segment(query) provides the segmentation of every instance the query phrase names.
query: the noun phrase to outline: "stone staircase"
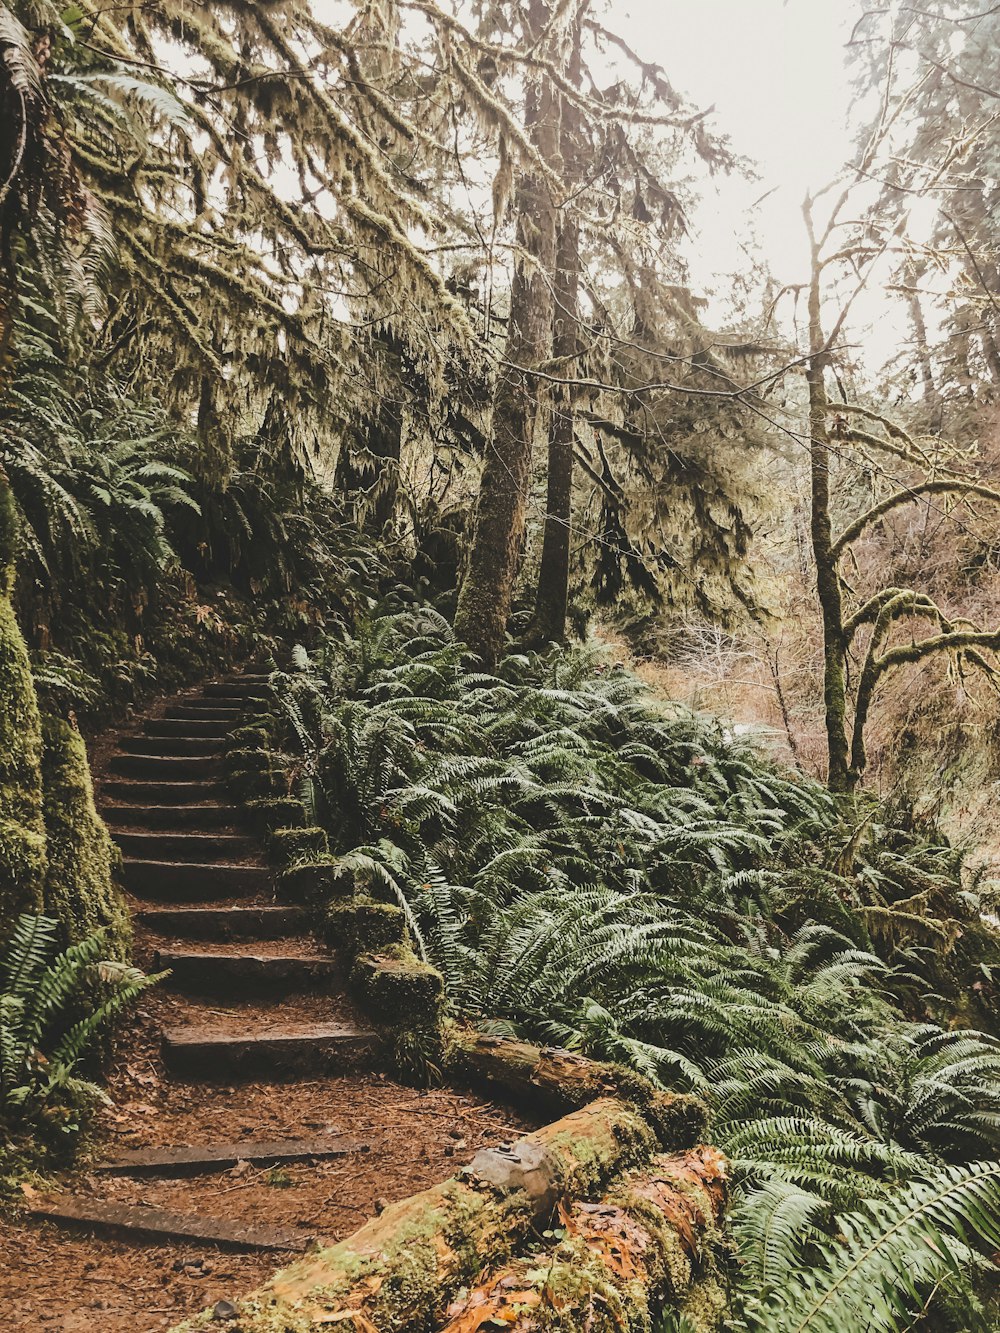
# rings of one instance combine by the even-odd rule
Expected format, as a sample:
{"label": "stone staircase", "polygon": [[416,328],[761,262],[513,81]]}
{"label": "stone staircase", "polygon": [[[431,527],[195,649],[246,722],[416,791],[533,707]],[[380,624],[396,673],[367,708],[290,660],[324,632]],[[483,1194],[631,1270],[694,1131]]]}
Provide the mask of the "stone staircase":
{"label": "stone staircase", "polygon": [[[207,686],[144,720],[136,734],[120,738],[100,790],[101,811],[123,855],[125,885],[136,925],[136,957],[143,966],[170,973],[161,984],[173,999],[161,1028],[163,1066],[169,1078],[232,1086],[245,1078],[280,1080],[344,1073],[372,1065],[376,1036],[361,1024],[346,993],[338,962],[311,934],[303,908],[276,900],[264,846],[247,825],[245,810],[227,795],[223,772],[228,733],[259,705],[267,677],[245,674]],[[48,1220],[142,1238],[153,1235],[202,1240],[233,1248],[291,1248],[287,1232],[263,1233],[198,1213],[187,1215],[124,1206],[95,1196],[62,1195],[41,1200],[29,1211]],[[294,1162],[324,1154],[315,1139],[289,1138],[280,1142],[188,1145],[180,1155],[172,1148],[96,1165],[97,1173],[120,1174],[156,1174],[211,1172],[232,1159]],[[344,1150],[331,1143],[330,1154]]]}

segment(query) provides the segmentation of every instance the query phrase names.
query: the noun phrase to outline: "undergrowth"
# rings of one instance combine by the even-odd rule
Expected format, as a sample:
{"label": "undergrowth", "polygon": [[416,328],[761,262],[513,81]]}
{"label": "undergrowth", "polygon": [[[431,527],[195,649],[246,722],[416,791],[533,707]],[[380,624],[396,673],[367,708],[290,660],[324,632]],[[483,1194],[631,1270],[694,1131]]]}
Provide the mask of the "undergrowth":
{"label": "undergrowth", "polygon": [[996,1003],[1000,946],[983,918],[994,906],[989,887],[956,849],[864,798],[838,802],[820,785],[779,770],[748,737],[736,737],[723,724],[651,698],[632,675],[584,649],[508,656],[491,676],[475,670],[443,618],[422,608],[381,616],[297,659],[277,691],[287,718],[288,762],[314,818],[328,830],[343,874],[404,906],[417,949],[444,974],[451,1011],[487,1030],[526,1035],[626,1063],[665,1087],[696,1091],[712,1110],[712,1133],[733,1160],[740,1291],[732,1327],[790,1329],[973,1328],[983,1323],[990,1268],[978,1251],[996,1243],[1000,1195],[995,1157],[1000,1135],[1000,1041],[981,1026]]}

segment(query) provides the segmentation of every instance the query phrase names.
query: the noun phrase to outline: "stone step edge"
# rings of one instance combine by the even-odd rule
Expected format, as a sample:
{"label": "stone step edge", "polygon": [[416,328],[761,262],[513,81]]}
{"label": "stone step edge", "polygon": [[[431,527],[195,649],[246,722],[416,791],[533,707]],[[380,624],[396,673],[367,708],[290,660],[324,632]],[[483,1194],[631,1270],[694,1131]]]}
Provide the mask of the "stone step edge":
{"label": "stone step edge", "polygon": [[328,1159],[371,1151],[369,1142],[338,1135],[329,1134],[310,1138],[267,1141],[252,1141],[212,1145],[141,1148],[129,1150],[116,1159],[95,1163],[91,1169],[98,1174],[120,1176],[152,1176],[175,1177],[203,1174],[226,1170],[242,1162],[266,1165]]}
{"label": "stone step edge", "polygon": [[145,1206],[124,1205],[70,1195],[63,1195],[33,1203],[27,1210],[30,1216],[60,1225],[87,1227],[124,1236],[128,1239],[194,1241],[233,1250],[257,1251],[268,1250],[303,1252],[314,1242],[315,1236],[279,1228],[247,1227],[218,1218]]}

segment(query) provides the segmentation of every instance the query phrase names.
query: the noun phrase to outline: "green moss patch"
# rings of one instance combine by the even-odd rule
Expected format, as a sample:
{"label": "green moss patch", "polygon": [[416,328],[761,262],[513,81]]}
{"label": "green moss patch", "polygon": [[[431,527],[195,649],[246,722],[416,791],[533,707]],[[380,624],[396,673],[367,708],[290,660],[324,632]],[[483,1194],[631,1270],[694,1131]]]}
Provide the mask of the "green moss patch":
{"label": "green moss patch", "polygon": [[43,724],[43,757],[44,817],[48,849],[48,864],[44,887],[44,912],[59,921],[64,932],[64,944],[74,943],[97,929],[105,929],[108,952],[122,960],[127,956],[131,938],[130,915],[114,877],[119,855],[96,809],[85,743],[76,728],[62,719],[47,717]]}
{"label": "green moss patch", "polygon": [[352,979],[368,1012],[376,1024],[388,1027],[438,1026],[445,996],[441,974],[418,958],[407,947],[397,947],[378,953],[363,953],[354,964]]}
{"label": "green moss patch", "polygon": [[24,911],[41,911],[46,871],[46,855],[41,766],[42,754],[41,720],[26,647],[8,597],[0,591],[0,927],[6,937],[15,918]]}

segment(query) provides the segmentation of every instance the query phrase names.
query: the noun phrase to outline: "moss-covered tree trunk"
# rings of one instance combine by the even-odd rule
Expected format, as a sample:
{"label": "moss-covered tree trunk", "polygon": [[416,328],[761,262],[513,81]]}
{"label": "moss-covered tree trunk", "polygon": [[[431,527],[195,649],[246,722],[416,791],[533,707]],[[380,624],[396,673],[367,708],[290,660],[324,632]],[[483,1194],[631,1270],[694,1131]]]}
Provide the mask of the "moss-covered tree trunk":
{"label": "moss-covered tree trunk", "polygon": [[557,1332],[613,1333],[650,1328],[656,1315],[666,1309],[683,1313],[690,1328],[706,1333],[718,1327],[726,1311],[726,1292],[716,1274],[710,1243],[721,1222],[727,1197],[727,1161],[716,1148],[701,1147],[688,1152],[654,1159],[653,1165],[616,1183],[599,1203],[577,1202],[560,1210],[560,1242],[548,1251],[535,1251],[497,1272],[492,1266],[486,1279],[463,1295],[452,1306],[443,1333],[467,1333],[471,1327],[501,1327],[513,1333]]}
{"label": "moss-covered tree trunk", "polygon": [[[556,254],[556,204],[547,181],[537,172],[525,172],[517,188],[517,244],[505,360],[496,391],[492,431],[487,446],[477,504],[472,547],[456,610],[455,631],[490,668],[502,651],[525,530],[534,436],[539,412],[539,385],[533,372],[549,360],[552,344],[552,285]],[[558,162],[558,95],[544,71],[529,83],[526,95],[525,122],[532,141],[547,164]],[[528,38],[533,41],[542,35],[551,12],[548,0],[531,0],[528,10]]]}
{"label": "moss-covered tree trunk", "polygon": [[26,646],[18,626],[11,601],[17,536],[17,521],[13,498],[6,474],[0,467],[0,932],[5,938],[19,913],[41,911],[46,868],[46,848],[43,808],[41,767],[42,749],[41,720]]}
{"label": "moss-covered tree trunk", "polygon": [[[448,1181],[395,1203],[343,1241],[296,1262],[238,1304],[237,1320],[242,1333],[306,1333],[321,1324],[389,1333],[422,1333],[437,1326],[449,1301],[489,1264],[504,1262],[533,1229],[549,1218],[559,1199],[595,1196],[618,1172],[647,1163],[655,1150],[655,1136],[638,1110],[606,1097],[511,1144],[480,1152],[470,1166]],[[214,1327],[211,1310],[177,1327],[176,1333]]]}
{"label": "moss-covered tree trunk", "polygon": [[[571,209],[564,206],[559,219],[554,288],[553,360],[563,381],[555,387],[549,430],[547,490],[542,549],[536,597],[533,637],[542,642],[561,642],[565,638],[568,601],[572,523],[572,500],[575,433],[575,400],[573,384],[580,347],[579,312],[580,254],[579,228]],[[570,186],[582,176],[581,130],[578,109],[562,97],[560,112],[560,146],[564,177]],[[568,74],[574,83],[580,82],[582,11],[574,26]]]}
{"label": "moss-covered tree trunk", "polygon": [[106,932],[106,955],[124,959],[128,953],[131,934],[129,912],[115,880],[116,850],[108,832],[95,807],[91,777],[84,740],[74,725],[57,717],[46,717],[42,723],[43,744],[42,775],[44,795],[44,820],[47,839],[48,864],[43,897],[44,913],[60,923],[63,945],[75,943],[99,928]]}
{"label": "moss-covered tree trunk", "polygon": [[811,504],[811,538],[822,623],[824,672],[823,691],[828,754],[828,784],[834,792],[849,792],[856,783],[856,776],[850,768],[846,720],[846,652],[841,584],[837,557],[833,542],[830,503],[831,448],[827,424],[828,403],[824,376],[828,360],[821,320],[821,270],[818,251],[814,245],[812,277],[809,294],[809,325],[810,355],[806,370],[809,401]]}

